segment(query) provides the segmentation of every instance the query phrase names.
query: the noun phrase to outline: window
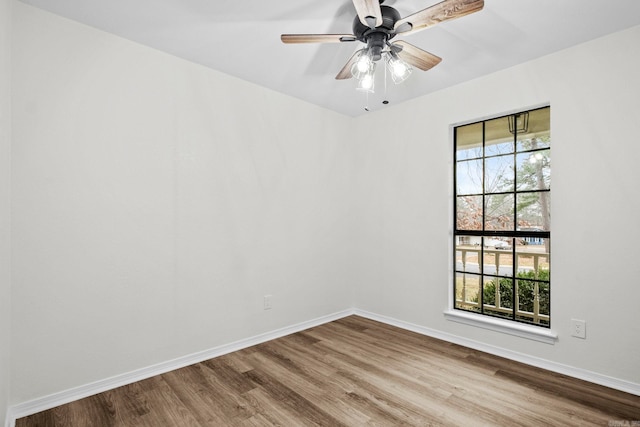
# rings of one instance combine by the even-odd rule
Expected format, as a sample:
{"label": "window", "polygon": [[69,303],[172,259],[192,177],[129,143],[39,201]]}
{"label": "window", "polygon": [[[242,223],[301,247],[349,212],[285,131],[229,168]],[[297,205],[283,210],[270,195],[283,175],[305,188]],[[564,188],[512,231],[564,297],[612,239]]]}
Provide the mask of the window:
{"label": "window", "polygon": [[460,126],[454,129],[454,270],[454,308],[548,328],[550,327],[550,177],[551,164],[550,107],[546,107]]}

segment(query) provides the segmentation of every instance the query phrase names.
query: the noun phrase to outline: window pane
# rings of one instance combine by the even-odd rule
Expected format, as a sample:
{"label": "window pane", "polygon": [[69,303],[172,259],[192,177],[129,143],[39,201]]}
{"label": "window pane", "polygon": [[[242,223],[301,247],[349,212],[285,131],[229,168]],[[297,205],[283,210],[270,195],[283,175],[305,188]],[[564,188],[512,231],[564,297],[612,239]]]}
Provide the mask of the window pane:
{"label": "window pane", "polygon": [[519,320],[537,324],[549,325],[550,305],[550,286],[548,282],[538,282],[536,281],[517,279],[517,303],[518,307],[517,318]]}
{"label": "window pane", "polygon": [[516,245],[517,269],[517,276],[538,280],[549,280],[549,271],[550,267],[549,262],[549,239],[533,238],[521,238],[522,244]]}
{"label": "window pane", "polygon": [[485,122],[485,156],[490,156],[511,153],[514,151],[514,135],[509,130],[509,124],[507,116],[491,120]]}
{"label": "window pane", "polygon": [[457,236],[456,241],[456,271],[466,272],[479,273],[479,263],[481,247],[481,242],[482,238],[478,236]]}
{"label": "window pane", "polygon": [[470,160],[458,162],[456,166],[456,190],[458,195],[471,194],[481,194],[483,190],[483,162],[481,158],[480,160]]}
{"label": "window pane", "polygon": [[457,198],[456,211],[456,228],[459,230],[482,230],[482,204],[483,196],[462,196]]}
{"label": "window pane", "polygon": [[484,241],[483,268],[483,273],[486,274],[500,276],[513,276],[513,238],[485,238]]}
{"label": "window pane", "polygon": [[456,129],[456,160],[460,160],[476,158],[481,158],[483,153],[482,152],[483,130],[482,122],[476,123],[458,127]]}
{"label": "window pane", "polygon": [[530,193],[518,193],[516,197],[517,203],[517,218],[518,230],[523,231],[550,231],[550,196],[549,192],[534,192]]}
{"label": "window pane", "polygon": [[528,119],[526,129],[525,131],[518,131],[517,138],[517,151],[525,151],[540,148],[550,147],[551,140],[550,137],[550,107],[539,109],[528,112]]}
{"label": "window pane", "polygon": [[492,230],[509,231],[514,230],[514,194],[498,194],[485,196],[485,230]]}
{"label": "window pane", "polygon": [[517,154],[517,187],[518,191],[550,189],[550,150],[540,150],[531,152]]}
{"label": "window pane", "polygon": [[483,295],[483,304],[484,312],[495,316],[512,318],[513,314],[513,279],[484,276]]}
{"label": "window pane", "polygon": [[514,191],[514,159],[513,155],[508,155],[504,156],[499,156],[485,159],[485,193],[492,193]]}
{"label": "window pane", "polygon": [[549,137],[532,137],[530,138],[526,138],[518,139],[517,144],[517,151],[522,152],[534,150],[544,148],[548,148],[551,142]]}
{"label": "window pane", "polygon": [[479,311],[479,305],[478,301],[480,284],[480,276],[478,275],[461,273],[457,273],[456,276],[456,291],[455,289],[456,308],[460,308],[473,311]]}

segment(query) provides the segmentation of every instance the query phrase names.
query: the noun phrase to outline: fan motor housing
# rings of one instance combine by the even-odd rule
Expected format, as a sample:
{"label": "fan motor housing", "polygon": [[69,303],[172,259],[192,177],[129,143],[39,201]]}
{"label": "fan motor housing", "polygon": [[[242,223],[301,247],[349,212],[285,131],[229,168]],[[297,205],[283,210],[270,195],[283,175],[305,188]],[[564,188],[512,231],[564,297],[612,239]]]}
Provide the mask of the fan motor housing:
{"label": "fan motor housing", "polygon": [[[372,34],[379,33],[383,34],[385,41],[390,39],[395,36],[394,26],[397,21],[401,19],[401,17],[398,11],[392,7],[381,5],[380,8],[382,13],[383,21],[382,25],[373,29],[361,23],[360,19],[357,15],[353,22],[353,33],[360,42],[368,43],[369,38]],[[374,38],[380,38],[378,36]]]}

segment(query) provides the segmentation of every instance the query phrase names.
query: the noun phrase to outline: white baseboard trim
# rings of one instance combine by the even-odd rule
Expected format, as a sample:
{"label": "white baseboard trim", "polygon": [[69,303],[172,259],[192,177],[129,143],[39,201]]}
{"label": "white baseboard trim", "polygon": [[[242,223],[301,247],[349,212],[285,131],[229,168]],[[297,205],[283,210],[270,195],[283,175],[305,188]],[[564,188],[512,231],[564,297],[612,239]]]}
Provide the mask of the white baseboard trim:
{"label": "white baseboard trim", "polygon": [[191,365],[265,342],[320,325],[354,314],[353,308],[342,311],[261,334],[252,337],[185,356],[95,382],[56,393],[9,407],[7,414],[6,427],[14,427],[17,419],[27,416],[106,391]]}
{"label": "white baseboard trim", "polygon": [[320,325],[351,315],[356,315],[407,330],[519,362],[629,393],[640,396],[640,384],[623,380],[516,352],[400,320],[359,309],[352,308],[234,342],[151,366],[53,394],[9,407],[5,423],[5,427],[15,427],[16,420],[48,409],[154,376],[197,363]]}
{"label": "white baseboard trim", "polygon": [[615,378],[578,368],[531,356],[469,339],[389,317],[354,308],[353,314],[403,329],[484,352],[522,363],[565,375],[625,392],[640,396],[640,384],[635,383]]}

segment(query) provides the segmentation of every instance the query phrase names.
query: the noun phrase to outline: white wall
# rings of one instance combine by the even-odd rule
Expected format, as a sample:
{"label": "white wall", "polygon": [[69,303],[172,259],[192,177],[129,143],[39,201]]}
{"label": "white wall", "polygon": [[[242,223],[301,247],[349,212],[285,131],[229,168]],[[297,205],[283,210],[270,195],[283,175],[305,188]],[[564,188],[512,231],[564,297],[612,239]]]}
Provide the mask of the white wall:
{"label": "white wall", "polygon": [[11,167],[10,159],[11,135],[11,76],[10,71],[11,49],[10,37],[11,29],[11,0],[0,0],[0,423],[4,423],[9,398],[10,346],[11,303],[10,266],[10,189]]}
{"label": "white wall", "polygon": [[[640,112],[640,84],[636,75],[640,66],[640,27],[634,28],[442,91],[358,120],[360,131],[375,125],[380,138],[360,142],[357,151],[356,205],[359,210],[354,264],[360,273],[356,303],[359,308],[443,332],[631,382],[640,383],[640,323],[638,319],[640,267],[638,245],[640,241],[638,185],[640,181],[638,127]],[[549,103],[552,109],[552,327],[560,334],[557,344],[550,345],[450,322],[443,317],[451,291],[452,217],[452,124]],[[587,321],[587,340],[570,337],[569,327],[571,317]],[[385,128],[377,126],[382,120],[392,125]]]}
{"label": "white wall", "polygon": [[[18,3],[14,4],[14,60],[13,245],[14,257],[12,402],[18,403],[349,308],[352,290],[346,282],[347,219],[350,203],[347,162],[350,120],[342,116]],[[262,307],[264,294],[273,294],[273,309],[265,312]]]}

